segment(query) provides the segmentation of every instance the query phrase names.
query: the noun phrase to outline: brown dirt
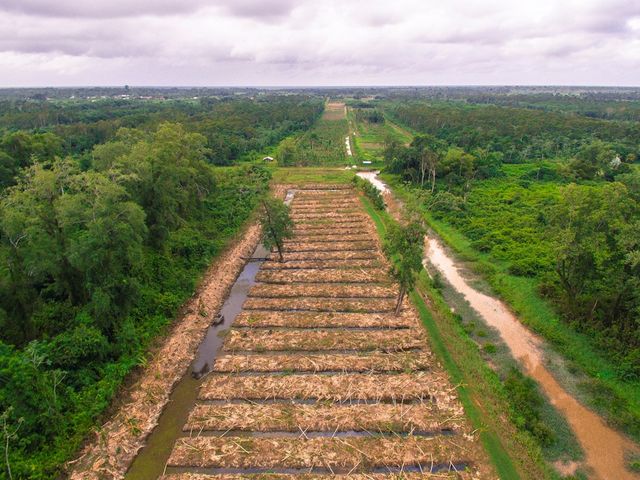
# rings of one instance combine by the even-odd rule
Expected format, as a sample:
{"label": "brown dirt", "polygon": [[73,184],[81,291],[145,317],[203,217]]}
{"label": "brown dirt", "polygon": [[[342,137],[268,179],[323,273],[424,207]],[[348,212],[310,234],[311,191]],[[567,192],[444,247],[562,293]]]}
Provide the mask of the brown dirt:
{"label": "brown dirt", "polygon": [[462,437],[455,443],[441,437],[427,438],[409,436],[405,438],[312,438],[303,440],[287,438],[236,438],[233,442],[226,438],[205,437],[195,438],[185,438],[178,441],[167,465],[180,466],[231,468],[295,468],[299,469],[320,468],[330,468],[335,471],[350,472],[365,472],[377,467],[401,468],[408,465],[422,465],[425,470],[430,471],[430,465],[448,465],[457,458],[465,458],[473,453],[473,444]]}
{"label": "brown dirt", "polygon": [[[306,261],[327,260],[331,260],[370,259],[382,260],[378,252],[371,250],[346,250],[344,251],[316,251],[312,252],[308,251],[304,252],[284,252],[284,262],[293,261]],[[280,261],[277,253],[269,255],[269,260]]]}
{"label": "brown dirt", "polygon": [[327,102],[325,105],[325,109],[322,116],[324,120],[334,121],[339,120],[346,118],[346,107],[344,102]]}
{"label": "brown dirt", "polygon": [[318,330],[310,330],[301,335],[299,330],[233,329],[229,333],[223,347],[225,351],[292,351],[349,350],[370,351],[374,350],[393,351],[420,348],[424,343],[420,330],[414,329],[370,331],[360,331],[336,329]]}
{"label": "brown dirt", "polygon": [[[269,283],[264,283],[256,285],[250,292],[249,297],[272,298],[306,297],[325,298],[387,298],[394,299],[397,295],[397,290],[390,282],[389,278],[385,277],[386,284],[380,285],[375,283],[362,285],[358,280],[354,280],[353,283],[335,283],[331,282],[321,283],[311,283],[307,281],[298,283],[285,284]],[[305,277],[305,280],[313,280],[313,278]]]}
{"label": "brown dirt", "polygon": [[373,299],[333,298],[323,298],[319,299],[311,298],[248,298],[244,305],[245,310],[301,311],[336,312],[362,312],[371,313],[392,312],[395,307],[395,299]]}
{"label": "brown dirt", "polygon": [[[272,284],[283,284],[288,287],[293,286],[285,284],[300,283],[325,282],[324,286],[326,287],[326,283],[347,283],[352,282],[356,284],[368,284],[366,288],[369,293],[371,292],[370,288],[376,288],[372,285],[382,283],[389,284],[390,280],[385,269],[363,269],[353,268],[349,269],[339,268],[325,268],[323,269],[315,269],[279,270],[265,270],[259,273],[257,278],[260,282]],[[363,296],[361,285],[353,285],[354,290],[351,292],[356,296]],[[393,298],[398,291],[395,289],[391,289],[391,297]],[[380,296],[368,294],[367,296]]]}
{"label": "brown dirt", "polygon": [[286,270],[301,269],[326,269],[324,268],[348,270],[349,269],[378,269],[382,265],[380,261],[372,259],[353,259],[351,260],[320,260],[298,261],[293,260],[284,262],[274,261],[264,262],[262,266],[263,271],[272,270],[281,272]]}
{"label": "brown dirt", "polygon": [[192,431],[195,436],[199,431],[216,430],[220,431],[235,430],[268,432],[273,431],[327,431],[331,432],[358,431],[387,432],[415,430],[438,433],[444,428],[456,429],[459,422],[464,422],[463,412],[443,411],[430,404],[407,405],[399,404],[368,404],[352,405],[320,404],[307,405],[303,404],[234,404],[210,405],[200,404],[193,410],[183,431]]}
{"label": "brown dirt", "polygon": [[372,327],[383,328],[414,327],[418,326],[415,318],[403,312],[399,317],[392,314],[354,313],[327,313],[305,312],[281,312],[259,311],[246,311],[237,316],[234,327],[252,327],[256,328],[277,327],[315,328],[328,327]]}
{"label": "brown dirt", "polygon": [[319,252],[343,251],[364,250],[375,250],[377,245],[372,241],[355,241],[353,242],[334,242],[330,243],[322,242],[290,242],[284,246],[284,252],[306,252],[310,251]]}
{"label": "brown dirt", "polygon": [[409,371],[414,370],[425,370],[434,365],[431,353],[423,351],[410,351],[395,353],[376,353],[378,352],[351,354],[313,354],[303,353],[295,355],[284,353],[255,354],[251,355],[241,354],[228,354],[220,356],[215,362],[212,371],[228,373],[237,372],[321,372],[336,371],[365,373]]}
{"label": "brown dirt", "polygon": [[[420,473],[406,472],[394,474],[369,473],[363,474],[354,473],[346,474],[299,474],[295,476],[299,480],[403,480],[445,479],[470,480],[478,477],[470,472],[455,472],[450,472],[432,473],[424,472]],[[252,480],[291,480],[291,474],[285,474],[264,473],[256,474],[206,474],[179,473],[175,474],[164,475],[160,480],[237,480],[241,479]]]}
{"label": "brown dirt", "polygon": [[220,400],[236,398],[256,400],[277,399],[312,399],[338,401],[367,400],[416,400],[433,401],[439,404],[446,405],[456,401],[454,388],[449,384],[445,375],[439,372],[418,372],[409,374],[390,374],[386,375],[354,374],[319,375],[307,374],[284,376],[280,375],[240,376],[222,374],[207,377],[201,389],[199,398],[203,400]]}

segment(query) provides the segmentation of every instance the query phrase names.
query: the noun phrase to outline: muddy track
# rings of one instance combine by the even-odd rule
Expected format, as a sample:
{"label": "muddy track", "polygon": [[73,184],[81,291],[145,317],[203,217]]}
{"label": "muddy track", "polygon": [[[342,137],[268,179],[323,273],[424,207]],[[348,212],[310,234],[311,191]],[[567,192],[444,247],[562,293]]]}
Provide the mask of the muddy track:
{"label": "muddy track", "polygon": [[[262,266],[242,310],[226,337],[219,355],[200,387],[197,401],[172,450],[163,480],[229,480],[239,478],[283,479],[298,478],[444,478],[475,479],[496,478],[476,435],[470,428],[453,385],[428,349],[428,341],[410,304],[405,302],[400,317],[393,316],[396,288],[387,274],[388,264],[382,255],[374,228],[351,188],[297,190],[292,206],[296,237],[287,243],[282,264],[273,254]],[[343,207],[331,210],[331,204]]]}

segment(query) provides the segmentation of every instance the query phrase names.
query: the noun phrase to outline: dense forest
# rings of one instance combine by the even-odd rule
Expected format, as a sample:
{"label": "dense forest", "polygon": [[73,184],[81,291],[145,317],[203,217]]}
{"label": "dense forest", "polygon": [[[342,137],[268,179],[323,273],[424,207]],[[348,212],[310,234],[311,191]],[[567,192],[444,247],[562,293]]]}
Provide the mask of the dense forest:
{"label": "dense forest", "polygon": [[619,377],[630,380],[640,379],[640,222],[640,170],[636,162],[640,131],[636,123],[590,119],[570,114],[504,107],[400,102],[387,107],[388,114],[419,132],[408,148],[389,140],[384,152],[388,172],[397,174],[416,188],[414,192],[426,210],[435,218],[444,220],[461,231],[477,251],[489,254],[494,261],[506,263],[512,275],[536,278],[539,295],[549,299],[565,320],[592,337],[601,350],[614,359]]}
{"label": "dense forest", "polygon": [[276,145],[282,137],[312,126],[322,110],[322,101],[299,96],[161,103],[114,101],[56,103],[12,100],[2,105],[0,120],[5,129],[0,138],[1,183],[0,214],[0,412],[14,478],[53,478],[64,461],[74,453],[132,368],[145,363],[145,351],[156,336],[169,326],[179,306],[189,297],[206,266],[241,227],[267,190],[271,172],[257,162],[236,163],[243,155]]}
{"label": "dense forest", "polygon": [[399,102],[388,105],[386,110],[392,118],[420,133],[430,134],[447,143],[469,150],[479,148],[501,153],[505,163],[516,163],[541,159],[574,157],[582,147],[596,139],[609,143],[623,160],[633,161],[637,158],[640,139],[640,125],[636,122],[619,121],[595,119],[569,113],[487,105],[473,105],[456,102]]}

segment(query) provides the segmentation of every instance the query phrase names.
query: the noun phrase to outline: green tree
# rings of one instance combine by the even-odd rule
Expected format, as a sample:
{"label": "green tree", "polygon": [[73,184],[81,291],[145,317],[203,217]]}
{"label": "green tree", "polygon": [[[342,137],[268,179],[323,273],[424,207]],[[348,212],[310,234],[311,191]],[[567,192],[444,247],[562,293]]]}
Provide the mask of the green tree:
{"label": "green tree", "polygon": [[278,199],[268,197],[262,201],[262,214],[260,218],[263,234],[262,240],[265,247],[270,250],[271,248],[276,247],[278,252],[280,261],[283,262],[283,244],[284,240],[293,237],[293,222],[289,213],[289,208],[285,203]]}
{"label": "green tree", "polygon": [[604,177],[617,168],[616,161],[617,155],[609,145],[597,139],[581,148],[573,160],[570,162],[569,167],[575,177],[579,179],[594,179],[598,177]]}
{"label": "green tree", "polygon": [[554,242],[556,258],[556,272],[565,310],[569,317],[583,328],[589,329],[595,326],[610,330],[616,337],[625,338],[627,343],[640,345],[636,316],[640,310],[640,228],[640,208],[623,184],[615,182],[599,187],[570,185],[562,189],[560,203],[553,209],[549,233]]}
{"label": "green tree", "polygon": [[[276,155],[276,158],[279,164],[283,166],[290,166],[295,164],[297,155],[297,149],[295,140],[292,138],[286,138],[279,144]],[[313,137],[309,137],[312,142],[317,139],[317,135]]]}
{"label": "green tree", "polygon": [[[76,306],[88,304],[105,332],[110,330],[114,319],[126,314],[135,286],[134,277],[141,264],[142,244],[146,234],[143,211],[140,206],[129,200],[126,190],[98,172],[80,172],[72,161],[57,161],[51,170],[38,165],[33,166],[24,180],[10,189],[1,206],[0,221],[1,238],[8,252],[10,276],[9,290],[18,293],[18,302],[34,301],[34,289],[40,290],[45,298],[67,301]],[[23,325],[23,341],[30,339],[29,318],[33,305],[24,304],[17,312]],[[11,304],[2,307],[11,310]]]}
{"label": "green tree", "polygon": [[424,230],[421,224],[415,221],[405,225],[395,224],[390,226],[386,235],[384,247],[385,252],[391,261],[391,268],[390,272],[394,279],[398,282],[400,287],[395,308],[395,314],[398,316],[401,310],[402,302],[407,292],[411,291],[415,285],[417,276],[423,267],[422,262],[424,254]]}
{"label": "green tree", "polygon": [[202,134],[186,132],[182,124],[164,123],[159,126],[158,130],[146,138],[138,140],[137,136],[128,131],[119,132],[120,145],[116,147],[100,147],[96,149],[100,160],[98,165],[105,168],[104,173],[126,186],[132,196],[144,209],[151,243],[158,248],[163,244],[170,233],[202,211],[203,201],[214,188],[213,174],[210,166],[206,164],[207,151],[205,138]]}

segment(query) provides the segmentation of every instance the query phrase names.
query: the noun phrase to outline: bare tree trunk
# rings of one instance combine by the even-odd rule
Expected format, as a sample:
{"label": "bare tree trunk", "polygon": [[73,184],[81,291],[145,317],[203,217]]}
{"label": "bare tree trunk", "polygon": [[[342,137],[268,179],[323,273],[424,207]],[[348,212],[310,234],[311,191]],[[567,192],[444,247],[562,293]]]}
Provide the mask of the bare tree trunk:
{"label": "bare tree trunk", "polygon": [[401,311],[402,302],[404,298],[406,292],[405,287],[401,287],[399,292],[395,309],[395,316],[399,316]]}
{"label": "bare tree trunk", "polygon": [[282,262],[284,261],[283,254],[283,248],[280,242],[277,242],[276,245],[279,255],[279,261]]}

